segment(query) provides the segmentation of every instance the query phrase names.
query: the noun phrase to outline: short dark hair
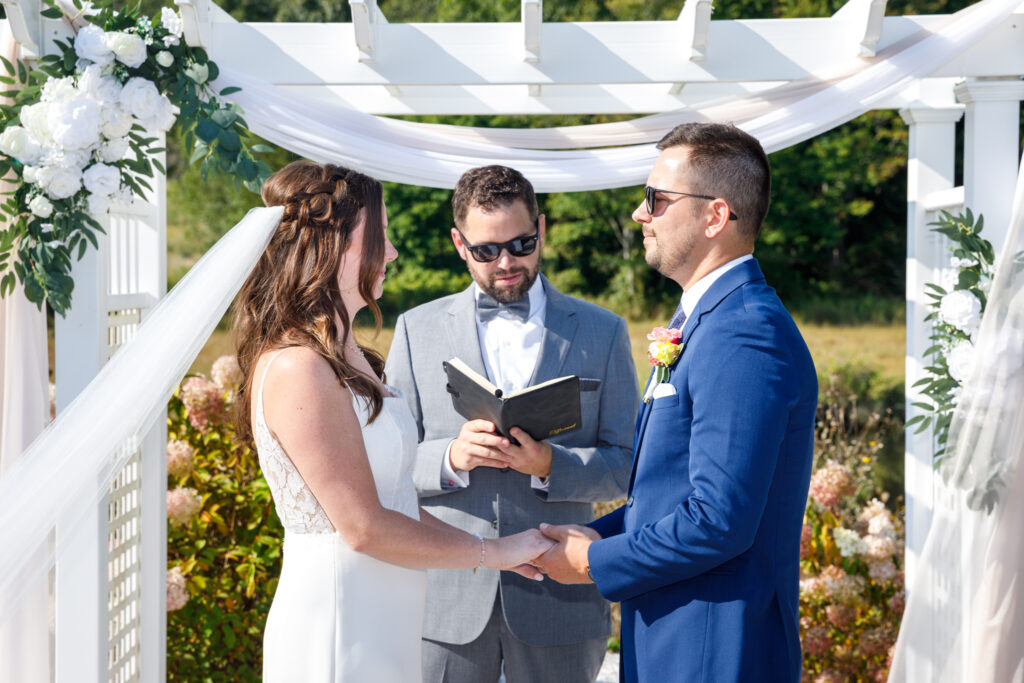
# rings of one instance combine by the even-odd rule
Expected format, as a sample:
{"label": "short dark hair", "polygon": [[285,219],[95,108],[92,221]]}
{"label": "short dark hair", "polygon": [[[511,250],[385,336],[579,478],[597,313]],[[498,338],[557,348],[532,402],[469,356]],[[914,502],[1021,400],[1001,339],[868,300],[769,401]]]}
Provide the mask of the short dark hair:
{"label": "short dark hair", "polygon": [[656,144],[659,150],[680,146],[689,147],[689,162],[695,171],[693,192],[724,198],[738,217],[739,231],[754,240],[759,233],[769,207],[771,183],[770,165],[763,148],[757,139],[734,125],[717,123],[687,123],[676,126]]}
{"label": "short dark hair", "polygon": [[538,214],[537,200],[531,183],[517,170],[502,165],[489,165],[468,170],[460,178],[455,186],[452,201],[455,224],[462,230],[467,213],[471,207],[478,207],[488,213],[496,208],[509,206],[518,200],[522,201],[530,214],[530,219],[535,220]]}

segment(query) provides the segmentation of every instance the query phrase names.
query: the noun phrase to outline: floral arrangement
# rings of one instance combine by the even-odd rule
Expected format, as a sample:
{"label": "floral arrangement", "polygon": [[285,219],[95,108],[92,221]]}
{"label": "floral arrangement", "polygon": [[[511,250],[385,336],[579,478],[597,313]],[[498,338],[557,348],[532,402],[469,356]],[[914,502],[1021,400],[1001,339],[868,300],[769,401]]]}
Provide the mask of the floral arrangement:
{"label": "floral arrangement", "polygon": [[9,227],[0,232],[0,295],[7,296],[20,281],[28,299],[41,307],[46,302],[60,315],[69,308],[73,283],[70,274],[72,258],[82,258],[89,245],[98,246],[96,232],[104,232],[99,220],[116,203],[125,203],[151,187],[147,179],[164,170],[154,155],[162,151],[156,136],[179,124],[192,162],[201,162],[204,176],[211,169],[223,170],[255,193],[271,169],[252,155],[270,150],[269,146],[249,144],[246,124],[238,107],[220,99],[238,88],[214,91],[210,83],[219,76],[217,67],[201,48],[187,46],[183,39],[183,21],[177,12],[165,7],[156,21],[139,13],[138,7],[114,12],[110,0],[95,5],[83,1],[72,16],[51,0],[44,0],[43,17],[65,20],[73,36],[55,42],[61,53],[43,56],[32,68],[2,60],[7,76],[0,75],[11,103],[0,105],[0,177],[19,185],[12,196],[0,206]]}
{"label": "floral arrangement", "polygon": [[949,267],[942,272],[940,283],[929,283],[925,287],[931,299],[929,315],[925,319],[933,322],[932,345],[925,354],[933,359],[925,371],[925,377],[914,384],[927,400],[915,402],[915,406],[924,411],[907,422],[906,427],[917,426],[918,433],[932,426],[937,444],[935,457],[940,460],[945,452],[951,420],[965,382],[971,377],[976,361],[975,339],[985,308],[993,274],[994,250],[991,244],[980,236],[984,219],[979,215],[976,221],[969,208],[962,216],[943,212],[933,229],[949,238],[952,255]]}
{"label": "floral arrangement", "polygon": [[280,569],[283,531],[273,509],[270,492],[260,472],[255,452],[235,442],[232,412],[242,375],[234,356],[223,356],[215,361],[208,376],[194,375],[186,378],[169,402],[167,462],[168,477],[167,670],[168,681],[230,681],[259,679],[262,632]]}
{"label": "floral arrangement", "polygon": [[654,369],[654,379],[649,384],[644,396],[644,403],[649,402],[653,395],[654,387],[658,384],[666,381],[670,374],[670,367],[677,360],[684,346],[681,341],[681,330],[673,328],[656,327],[646,336],[651,343],[648,349],[648,358]]}

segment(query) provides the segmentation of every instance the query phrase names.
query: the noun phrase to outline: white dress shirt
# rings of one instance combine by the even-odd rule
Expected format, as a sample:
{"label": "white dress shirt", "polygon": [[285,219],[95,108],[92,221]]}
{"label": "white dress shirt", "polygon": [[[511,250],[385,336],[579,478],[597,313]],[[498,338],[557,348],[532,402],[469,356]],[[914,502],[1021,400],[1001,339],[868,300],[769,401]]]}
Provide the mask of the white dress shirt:
{"label": "white dress shirt", "polygon": [[[543,337],[546,309],[546,295],[539,276],[528,291],[530,310],[527,320],[522,321],[502,310],[485,324],[476,319],[478,338],[485,371],[489,380],[506,395],[527,387],[537,365]],[[455,471],[450,460],[450,443],[442,464],[441,478],[443,488],[463,488],[469,485],[469,471]],[[534,488],[548,490],[548,480],[533,476],[531,481]],[[478,297],[482,290],[474,283],[474,296]]]}
{"label": "white dress shirt", "polygon": [[687,317],[694,311],[701,298],[722,275],[736,266],[753,258],[752,254],[747,254],[726,263],[704,276],[689,288],[684,291],[681,297],[681,303],[684,315]]}

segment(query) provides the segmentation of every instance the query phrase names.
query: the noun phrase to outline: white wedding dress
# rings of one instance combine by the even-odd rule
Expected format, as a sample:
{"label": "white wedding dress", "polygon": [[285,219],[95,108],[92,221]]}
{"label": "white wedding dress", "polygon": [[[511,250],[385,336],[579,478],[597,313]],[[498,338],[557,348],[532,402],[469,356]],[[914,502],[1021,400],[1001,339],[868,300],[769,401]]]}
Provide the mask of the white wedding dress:
{"label": "white wedding dress", "polygon": [[[336,531],[289,458],[267,426],[263,411],[263,380],[276,355],[267,364],[260,382],[253,428],[260,463],[285,531],[282,571],[264,632],[263,682],[270,683],[415,683],[421,680],[420,643],[426,587],[426,572],[386,563],[352,550]],[[410,412],[400,396],[386,397],[378,418],[368,426],[367,402],[353,394],[354,407],[362,425],[362,435],[381,505],[418,520],[418,500],[411,475],[418,434]]]}

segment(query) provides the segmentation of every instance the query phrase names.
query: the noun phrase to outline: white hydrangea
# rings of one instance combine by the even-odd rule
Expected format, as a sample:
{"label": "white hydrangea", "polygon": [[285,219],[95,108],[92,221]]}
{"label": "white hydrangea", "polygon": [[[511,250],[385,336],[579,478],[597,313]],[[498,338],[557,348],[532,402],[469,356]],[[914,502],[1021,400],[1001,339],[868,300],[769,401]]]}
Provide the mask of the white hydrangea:
{"label": "white hydrangea", "polygon": [[838,548],[843,557],[851,557],[863,554],[868,551],[868,546],[855,531],[840,527],[832,528],[832,534]]}
{"label": "white hydrangea", "polygon": [[28,207],[32,214],[41,218],[48,218],[52,215],[54,207],[50,200],[43,195],[38,195],[29,202]]}
{"label": "white hydrangea", "polygon": [[97,101],[81,93],[71,98],[51,103],[48,114],[53,143],[59,148],[76,150],[93,147],[99,142],[102,107]]}
{"label": "white hydrangea", "polygon": [[161,11],[161,23],[168,32],[173,36],[180,39],[183,34],[183,20],[178,12],[168,7],[163,7]]}
{"label": "white hydrangea", "polygon": [[123,32],[109,32],[106,38],[107,45],[113,52],[117,60],[131,68],[138,67],[146,61],[147,55],[147,49],[144,40],[137,35]]}
{"label": "white hydrangea", "polygon": [[941,271],[938,284],[947,292],[953,291],[956,287],[959,281],[959,270],[954,268],[946,268]]}
{"label": "white hydrangea", "polygon": [[979,327],[981,312],[981,302],[974,294],[966,290],[956,290],[949,293],[942,298],[939,305],[939,316],[942,321],[969,334],[973,333]]}
{"label": "white hydrangea", "polygon": [[105,163],[114,163],[123,159],[126,155],[130,146],[129,138],[125,137],[120,137],[103,142],[97,150],[97,155],[100,160]]}
{"label": "white hydrangea", "polygon": [[114,139],[124,137],[130,132],[133,122],[131,115],[119,107],[111,106],[102,108],[101,119],[101,130],[104,136],[109,139]]}
{"label": "white hydrangea", "polygon": [[50,103],[39,102],[32,105],[24,106],[20,111],[19,117],[23,126],[30,132],[34,139],[43,145],[52,144],[52,135],[49,123],[49,117]]}
{"label": "white hydrangea", "polygon": [[104,73],[102,68],[96,65],[88,65],[79,77],[78,86],[79,90],[88,94],[102,104],[106,105],[115,104],[120,100],[121,84],[113,77]]}
{"label": "white hydrangea", "polygon": [[79,29],[74,41],[75,52],[79,57],[100,65],[110,64],[114,58],[114,54],[108,45],[106,39],[106,33],[99,27],[93,24],[89,24]]}
{"label": "white hydrangea", "polygon": [[950,376],[961,385],[969,379],[974,370],[977,360],[977,354],[974,345],[967,341],[962,341],[951,349],[946,359]]}
{"label": "white hydrangea", "polygon": [[41,91],[40,100],[43,102],[53,103],[66,101],[74,98],[79,95],[79,91],[76,87],[73,78],[69,76],[61,78],[51,78],[46,81]]}
{"label": "white hydrangea", "polygon": [[952,268],[959,269],[973,267],[977,265],[977,261],[970,258],[960,258],[955,256],[950,258],[950,264]]}
{"label": "white hydrangea", "polygon": [[84,171],[83,176],[83,182],[87,190],[92,193],[103,196],[108,196],[115,192],[119,189],[120,181],[120,171],[116,167],[101,163],[96,163]]}
{"label": "white hydrangea", "polygon": [[111,204],[110,199],[106,196],[94,194],[89,194],[86,200],[89,213],[95,216],[102,216],[108,214]]}
{"label": "white hydrangea", "polygon": [[19,161],[25,165],[37,163],[43,155],[43,149],[39,142],[26,128],[19,126],[12,126],[5,129],[0,135],[0,152]]}

